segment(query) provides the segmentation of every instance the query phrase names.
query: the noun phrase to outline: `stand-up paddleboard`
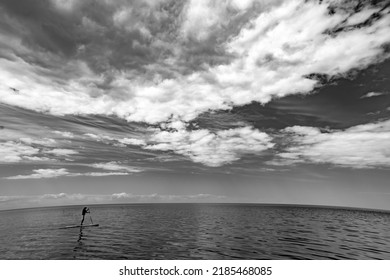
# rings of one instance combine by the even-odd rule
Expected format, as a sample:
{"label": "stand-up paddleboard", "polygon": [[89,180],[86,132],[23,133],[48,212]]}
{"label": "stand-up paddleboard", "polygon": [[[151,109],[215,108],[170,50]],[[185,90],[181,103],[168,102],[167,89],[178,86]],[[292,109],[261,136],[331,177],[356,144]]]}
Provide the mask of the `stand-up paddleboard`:
{"label": "stand-up paddleboard", "polygon": [[82,225],[77,225],[62,227],[59,229],[65,229],[74,228],[78,228],[83,227],[81,228],[88,227],[96,227],[100,225],[98,224],[91,224],[87,225],[83,225],[81,226]]}

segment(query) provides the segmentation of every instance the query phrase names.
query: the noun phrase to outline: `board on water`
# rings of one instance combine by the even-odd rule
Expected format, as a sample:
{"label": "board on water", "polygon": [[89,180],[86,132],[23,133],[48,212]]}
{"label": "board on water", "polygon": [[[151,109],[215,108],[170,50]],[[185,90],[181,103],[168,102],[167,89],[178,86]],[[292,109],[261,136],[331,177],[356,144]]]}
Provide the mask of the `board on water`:
{"label": "board on water", "polygon": [[67,226],[60,228],[61,229],[77,228],[83,227],[81,228],[90,227],[96,227],[100,225],[98,224],[90,224],[88,225],[81,225],[83,226],[79,225]]}

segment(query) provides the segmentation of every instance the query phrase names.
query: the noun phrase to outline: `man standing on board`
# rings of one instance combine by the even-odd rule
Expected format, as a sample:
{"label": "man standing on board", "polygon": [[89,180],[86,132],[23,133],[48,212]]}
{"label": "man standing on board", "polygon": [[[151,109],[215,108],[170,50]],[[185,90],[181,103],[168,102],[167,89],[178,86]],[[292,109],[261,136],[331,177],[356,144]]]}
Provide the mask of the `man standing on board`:
{"label": "man standing on board", "polygon": [[81,226],[83,224],[85,216],[86,213],[90,213],[90,211],[88,207],[84,207],[82,211],[82,215],[83,217],[81,222]]}

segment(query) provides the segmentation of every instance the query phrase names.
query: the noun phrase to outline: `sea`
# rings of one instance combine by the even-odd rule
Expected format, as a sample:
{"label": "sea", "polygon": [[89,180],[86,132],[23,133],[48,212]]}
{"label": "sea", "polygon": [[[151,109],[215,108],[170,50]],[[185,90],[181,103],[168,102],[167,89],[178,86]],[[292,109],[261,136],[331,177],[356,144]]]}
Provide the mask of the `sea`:
{"label": "sea", "polygon": [[80,224],[82,206],[51,207],[0,211],[0,259],[50,260],[55,259],[102,259],[107,260],[130,259],[142,260],[157,259],[204,259],[208,260],[261,259],[390,259],[390,213],[386,212],[350,209],[305,207],[306,206],[278,206],[243,204],[129,204],[125,205],[90,205],[91,213],[86,216],[84,224],[97,223],[99,227],[72,228],[63,227]]}

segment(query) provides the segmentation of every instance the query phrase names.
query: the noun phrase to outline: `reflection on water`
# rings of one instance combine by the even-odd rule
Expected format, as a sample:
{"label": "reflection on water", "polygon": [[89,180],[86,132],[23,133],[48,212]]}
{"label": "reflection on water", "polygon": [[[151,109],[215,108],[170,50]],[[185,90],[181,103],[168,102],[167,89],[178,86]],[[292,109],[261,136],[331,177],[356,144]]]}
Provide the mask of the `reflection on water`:
{"label": "reflection on water", "polygon": [[94,227],[63,229],[58,228],[78,223],[80,207],[63,207],[8,211],[0,212],[0,259],[7,259],[390,259],[390,213],[351,210],[296,207],[268,207],[252,205],[198,205],[184,204],[167,205],[158,204],[154,205],[104,205],[91,208],[91,212],[100,226]]}
{"label": "reflection on water", "polygon": [[81,240],[83,235],[82,233],[82,229],[84,228],[80,227],[80,231],[78,240],[76,240],[80,243]]}
{"label": "reflection on water", "polygon": [[73,258],[76,259],[79,251],[81,251],[83,246],[83,241],[82,243],[83,235],[83,229],[84,228],[80,227],[80,230],[77,241],[77,244],[73,250],[74,254],[73,253]]}

